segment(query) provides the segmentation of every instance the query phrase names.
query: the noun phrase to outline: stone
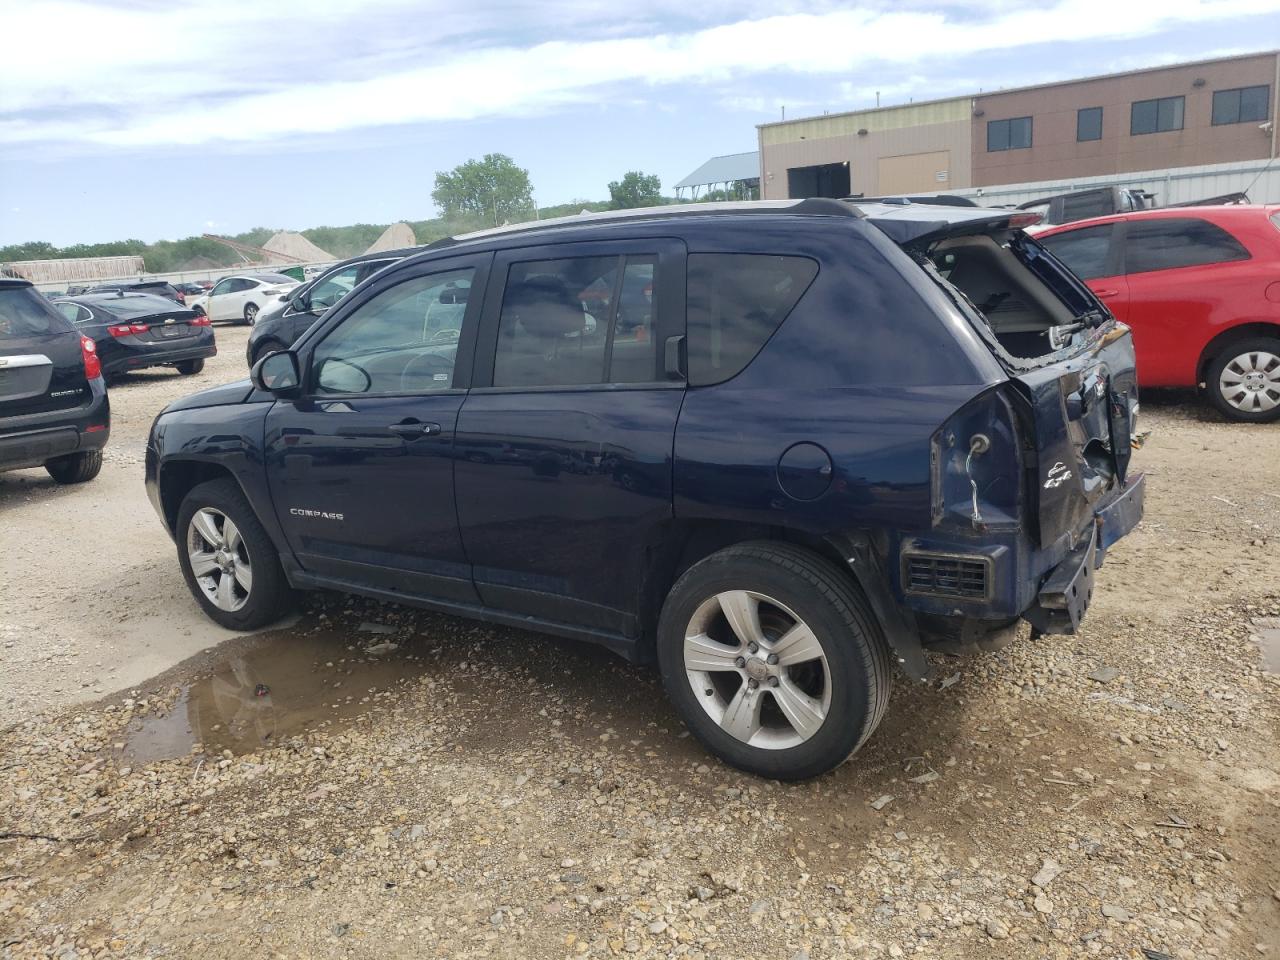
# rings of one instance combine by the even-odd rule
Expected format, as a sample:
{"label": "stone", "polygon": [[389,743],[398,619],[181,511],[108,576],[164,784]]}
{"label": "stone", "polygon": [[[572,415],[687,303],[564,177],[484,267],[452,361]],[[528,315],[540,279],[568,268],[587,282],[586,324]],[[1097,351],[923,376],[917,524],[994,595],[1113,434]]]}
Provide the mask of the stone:
{"label": "stone", "polygon": [[895,798],[891,795],[886,795],[882,795],[873,801],[870,804],[873,809],[878,811],[881,810],[891,802]]}
{"label": "stone", "polygon": [[1036,896],[1033,902],[1034,909],[1039,913],[1048,915],[1054,912],[1054,905],[1052,901],[1042,894]]}
{"label": "stone", "polygon": [[1101,908],[1101,912],[1104,917],[1116,920],[1121,923],[1128,922],[1131,918],[1130,912],[1122,906],[1114,904],[1103,904]]}
{"label": "stone", "polygon": [[1102,666],[1089,673],[1087,678],[1103,684],[1107,684],[1121,675],[1121,671],[1117,668],[1109,666]]}
{"label": "stone", "polygon": [[1009,934],[1008,928],[1002,921],[993,918],[987,921],[985,928],[986,932],[991,939],[1002,940],[1008,938]]}
{"label": "stone", "polygon": [[1051,858],[1045,859],[1041,868],[1031,879],[1032,884],[1041,889],[1045,889],[1062,871],[1061,865]]}

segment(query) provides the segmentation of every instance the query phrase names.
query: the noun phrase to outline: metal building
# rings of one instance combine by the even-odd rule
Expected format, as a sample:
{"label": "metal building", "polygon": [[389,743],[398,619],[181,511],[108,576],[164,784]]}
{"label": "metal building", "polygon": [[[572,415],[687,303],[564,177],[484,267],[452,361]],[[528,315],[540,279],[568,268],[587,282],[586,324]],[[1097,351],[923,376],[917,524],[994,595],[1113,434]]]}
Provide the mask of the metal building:
{"label": "metal building", "polygon": [[[1087,181],[1091,184],[1164,181],[1180,183],[1179,193],[1208,196],[1216,191],[1207,183],[1202,191],[1193,171],[1211,167],[1208,176],[1244,181],[1277,158],[1277,117],[1280,94],[1280,51],[1271,51],[947,99],[759,125],[762,198],[972,192],[981,187],[985,196],[1044,192],[1047,185]],[[1251,199],[1264,202],[1277,201],[1270,169],[1255,179]]]}

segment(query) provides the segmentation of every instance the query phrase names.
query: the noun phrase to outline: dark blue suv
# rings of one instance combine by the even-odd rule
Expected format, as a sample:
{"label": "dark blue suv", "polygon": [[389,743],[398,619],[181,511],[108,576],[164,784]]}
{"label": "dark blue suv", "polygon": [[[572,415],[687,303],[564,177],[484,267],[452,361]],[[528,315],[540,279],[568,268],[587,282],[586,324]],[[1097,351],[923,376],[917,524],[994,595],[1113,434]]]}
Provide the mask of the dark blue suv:
{"label": "dark blue suv", "polygon": [[1127,472],[1138,405],[1131,337],[1087,288],[1026,234],[1017,211],[812,201],[657,208],[501,229],[442,241],[373,276],[333,308],[290,349],[258,362],[251,381],[208,390],[169,406],[154,422],[145,478],[193,593],[211,618],[232,629],[260,628],[281,614],[293,589],[330,588],[593,641],[636,661],[656,661],[670,696],[693,732],[726,762],[775,778],[805,778],[837,766],[867,739],[887,707],[892,662],[920,678],[929,648],[986,649],[1007,639],[1021,618],[1043,633],[1073,633],[1085,611],[1104,552],[1141,519],[1143,479]]}

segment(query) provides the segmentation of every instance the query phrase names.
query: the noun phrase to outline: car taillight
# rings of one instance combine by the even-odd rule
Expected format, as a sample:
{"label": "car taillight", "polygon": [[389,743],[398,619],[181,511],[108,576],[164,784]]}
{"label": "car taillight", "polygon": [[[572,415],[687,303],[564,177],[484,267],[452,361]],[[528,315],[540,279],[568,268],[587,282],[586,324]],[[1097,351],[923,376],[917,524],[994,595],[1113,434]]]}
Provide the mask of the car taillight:
{"label": "car taillight", "polygon": [[993,525],[1015,524],[1019,521],[1022,492],[1019,433],[1016,413],[1003,393],[997,389],[979,395],[954,414],[933,436],[931,446],[932,519],[934,527],[983,530]]}
{"label": "car taillight", "polygon": [[206,315],[199,315],[188,321],[190,325],[197,326],[211,326],[211,321]]}
{"label": "car taillight", "polygon": [[80,335],[83,362],[86,379],[91,381],[98,378],[102,375],[102,371],[100,359],[97,354],[95,342],[87,336]]}
{"label": "car taillight", "polygon": [[1038,224],[1044,219],[1043,214],[1031,212],[1021,212],[1011,216],[1009,220],[1009,226],[1011,229],[1020,228],[1024,228]]}
{"label": "car taillight", "polygon": [[129,324],[111,325],[107,327],[108,332],[114,337],[122,337],[136,334],[145,333],[149,328],[147,324],[139,323]]}

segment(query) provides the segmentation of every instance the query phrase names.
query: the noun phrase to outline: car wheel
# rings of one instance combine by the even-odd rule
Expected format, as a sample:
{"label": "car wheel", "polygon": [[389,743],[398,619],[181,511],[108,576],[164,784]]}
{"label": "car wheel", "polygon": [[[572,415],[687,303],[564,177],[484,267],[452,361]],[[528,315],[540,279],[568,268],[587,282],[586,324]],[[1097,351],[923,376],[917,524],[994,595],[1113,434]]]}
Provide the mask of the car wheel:
{"label": "car wheel", "polygon": [[286,345],[278,341],[269,339],[265,340],[254,348],[253,359],[250,365],[254,366],[265,356],[288,349]]}
{"label": "car wheel", "polygon": [[727,548],[695,564],[676,582],[662,609],[658,633],[658,659],[665,689],[689,728],[712,753],[731,765],[772,779],[793,780],[816,776],[841,764],[864,743],[883,717],[891,689],[889,648],[862,594],[848,578],[822,557],[786,544],[755,542]]}
{"label": "car wheel", "polygon": [[45,468],[51,477],[59,484],[75,484],[90,481],[98,475],[102,466],[102,454],[100,450],[90,450],[63,456],[46,462]]}
{"label": "car wheel", "polygon": [[204,359],[199,358],[177,362],[175,366],[179,373],[183,375],[192,375],[199,374],[204,368]]}
{"label": "car wheel", "polygon": [[1246,422],[1267,422],[1280,418],[1280,338],[1256,337],[1230,343],[1209,366],[1206,375],[1206,384],[1210,398],[1216,407],[1230,419]]}
{"label": "car wheel", "polygon": [[252,327],[255,324],[259,309],[256,305],[251,303],[247,305],[244,310],[244,317],[245,323]]}
{"label": "car wheel", "polygon": [[283,574],[276,549],[237,484],[229,478],[210,481],[195,487],[184,499],[179,510],[177,532],[179,562],[189,588],[209,618],[229,629],[250,630],[265,626],[280,618],[292,603],[292,593]]}

